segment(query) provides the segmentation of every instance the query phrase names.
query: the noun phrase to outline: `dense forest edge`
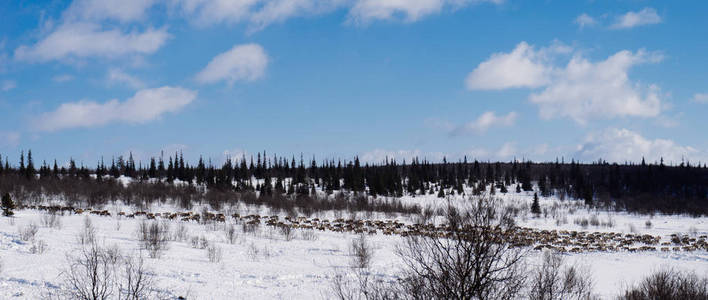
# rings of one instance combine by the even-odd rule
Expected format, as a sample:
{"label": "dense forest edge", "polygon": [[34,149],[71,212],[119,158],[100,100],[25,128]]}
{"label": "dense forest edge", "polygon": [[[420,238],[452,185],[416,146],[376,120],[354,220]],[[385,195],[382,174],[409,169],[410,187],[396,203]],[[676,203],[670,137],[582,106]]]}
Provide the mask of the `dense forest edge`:
{"label": "dense forest edge", "polygon": [[[0,156],[0,193],[11,193],[20,205],[36,204],[47,199],[60,199],[71,205],[96,206],[119,200],[139,206],[170,199],[184,208],[190,208],[193,203],[207,203],[216,209],[227,203],[263,204],[272,208],[292,211],[296,208],[303,214],[324,210],[335,210],[419,213],[422,208],[416,205],[403,205],[397,197],[433,194],[441,198],[456,195],[465,196],[533,191],[544,197],[555,196],[562,200],[567,198],[583,200],[587,206],[638,213],[688,214],[694,216],[708,215],[708,166],[684,161],[677,165],[668,165],[662,160],[652,163],[611,163],[601,160],[590,163],[556,161],[552,162],[513,161],[507,162],[482,162],[465,158],[455,162],[432,162],[425,159],[413,158],[410,162],[387,159],[379,163],[361,163],[358,157],[348,160],[321,160],[278,156],[259,153],[254,157],[228,158],[220,167],[201,158],[195,165],[185,161],[182,153],[151,158],[148,163],[136,162],[131,154],[127,157],[119,156],[107,162],[102,159],[92,168],[71,160],[64,166],[44,161],[39,165],[33,161],[32,152],[21,153],[18,164]],[[130,178],[129,184],[121,184],[119,178]]]}

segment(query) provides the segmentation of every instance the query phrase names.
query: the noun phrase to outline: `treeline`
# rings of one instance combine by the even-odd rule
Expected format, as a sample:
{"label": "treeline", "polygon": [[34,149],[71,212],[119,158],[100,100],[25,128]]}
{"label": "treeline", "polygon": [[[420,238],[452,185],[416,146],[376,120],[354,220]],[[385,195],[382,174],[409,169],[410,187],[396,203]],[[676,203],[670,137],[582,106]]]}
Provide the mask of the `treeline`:
{"label": "treeline", "polygon": [[[136,189],[142,183],[147,184],[140,189],[155,189],[156,198],[167,189],[173,189],[177,186],[188,191],[171,191],[176,194],[186,193],[198,195],[205,193],[221,194],[218,198],[234,197],[231,193],[254,193],[260,201],[276,205],[285,198],[292,199],[317,196],[316,190],[324,191],[328,195],[341,191],[361,197],[367,194],[371,198],[410,195],[435,194],[440,197],[457,194],[507,193],[536,190],[542,197],[555,195],[562,199],[567,197],[584,200],[588,205],[622,209],[632,212],[686,213],[696,215],[708,215],[708,168],[704,165],[682,162],[678,165],[665,165],[662,159],[659,163],[621,164],[599,161],[591,163],[565,162],[535,163],[530,161],[492,162],[469,161],[465,158],[456,162],[436,162],[415,158],[410,162],[388,159],[376,164],[361,163],[358,157],[345,161],[307,159],[291,157],[267,156],[265,152],[247,158],[227,159],[220,167],[201,158],[196,164],[187,163],[180,152],[173,156],[152,158],[145,164],[135,161],[132,156],[112,158],[109,164],[102,160],[93,168],[77,164],[72,158],[66,167],[44,161],[37,169],[30,150],[27,154],[21,153],[18,166],[0,157],[0,190],[9,178],[24,178],[25,182],[46,181],[58,185],[76,178],[82,184],[99,184],[112,178],[132,177]],[[14,185],[25,184],[12,179]],[[185,185],[174,185],[178,181]]]}

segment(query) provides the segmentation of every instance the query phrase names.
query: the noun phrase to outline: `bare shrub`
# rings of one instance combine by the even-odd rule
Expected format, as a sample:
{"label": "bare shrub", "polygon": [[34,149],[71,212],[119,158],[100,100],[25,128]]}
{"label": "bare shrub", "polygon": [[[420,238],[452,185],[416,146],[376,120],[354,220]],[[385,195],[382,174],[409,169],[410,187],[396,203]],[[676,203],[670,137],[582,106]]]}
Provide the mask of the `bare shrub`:
{"label": "bare shrub", "polygon": [[708,277],[699,278],[695,273],[685,273],[669,269],[658,271],[646,277],[636,286],[629,288],[618,298],[624,300],[660,299],[664,300],[691,300],[708,299]]}
{"label": "bare shrub", "polygon": [[210,262],[212,263],[216,263],[221,262],[222,258],[222,249],[216,245],[215,244],[211,244],[206,248],[207,252],[207,256]]}
{"label": "bare shrub", "polygon": [[154,288],[156,282],[153,273],[145,266],[143,257],[141,253],[136,260],[129,256],[124,260],[121,281],[120,279],[118,287],[119,295],[119,299],[131,300],[148,299],[153,299],[157,294],[155,287]]}
{"label": "bare shrub", "polygon": [[43,227],[61,229],[62,224],[61,221],[60,216],[55,212],[50,212],[41,216],[41,223]]}
{"label": "bare shrub", "polygon": [[242,223],[242,232],[246,234],[255,234],[259,226],[260,225],[256,224]]}
{"label": "bare shrub", "polygon": [[34,239],[38,231],[38,226],[33,223],[31,223],[24,227],[21,227],[19,230],[20,237],[22,241],[29,241]]}
{"label": "bare shrub", "polygon": [[600,223],[599,219],[597,215],[592,215],[589,221],[590,225],[594,226],[596,227],[600,225]]}
{"label": "bare shrub", "polygon": [[95,244],[91,244],[87,247],[84,247],[74,256],[67,255],[68,267],[60,275],[65,285],[69,287],[68,296],[73,299],[91,300],[104,299],[109,299],[113,296],[115,280],[113,275],[114,267],[104,250]]}
{"label": "bare shrub", "polygon": [[584,229],[585,229],[589,226],[589,222],[587,218],[576,218],[574,221],[575,224],[580,226]]}
{"label": "bare shrub", "polygon": [[471,201],[471,207],[463,213],[450,206],[447,210],[447,222],[450,229],[449,236],[445,238],[434,236],[410,236],[406,238],[403,245],[397,248],[397,254],[403,260],[404,266],[403,280],[399,281],[402,298],[413,299],[515,299],[521,291],[525,281],[523,260],[527,250],[514,247],[498,237],[514,228],[513,217],[506,211],[497,211],[497,200],[490,198],[480,198]]}
{"label": "bare shrub", "polygon": [[373,250],[371,246],[367,240],[365,235],[361,234],[359,237],[352,239],[350,246],[349,253],[351,258],[350,265],[354,268],[367,268],[370,266],[373,256]]}
{"label": "bare shrub", "polygon": [[332,298],[342,300],[383,300],[406,299],[400,295],[406,295],[400,290],[400,285],[396,285],[396,282],[389,282],[379,279],[377,279],[364,269],[354,269],[350,272],[335,271],[331,279],[329,288]]}
{"label": "bare shrub", "polygon": [[652,224],[651,220],[647,220],[645,223],[645,228],[647,229],[651,229],[653,224]]}
{"label": "bare shrub", "polygon": [[247,256],[248,256],[251,261],[255,261],[259,259],[258,258],[260,251],[257,247],[253,242],[251,242],[248,247],[246,251]]}
{"label": "bare shrub", "polygon": [[180,222],[175,229],[172,235],[172,240],[177,241],[186,241],[188,236],[188,231],[186,225]]}
{"label": "bare shrub", "polygon": [[147,250],[150,258],[159,258],[161,255],[167,248],[169,240],[169,226],[166,222],[160,223],[154,221],[149,223],[145,221],[142,221],[139,226],[138,232],[139,240],[141,241],[143,249]]}
{"label": "bare shrub", "polygon": [[631,223],[629,223],[628,226],[628,230],[632,233],[638,233],[638,231],[635,225]]}
{"label": "bare shrub", "polygon": [[93,225],[91,219],[87,216],[86,216],[83,223],[84,225],[81,231],[77,236],[77,240],[81,245],[94,244],[96,240],[96,229]]}
{"label": "bare shrub", "polygon": [[318,237],[317,233],[313,230],[312,230],[305,229],[300,231],[301,240],[314,241],[318,239]]}
{"label": "bare shrub", "polygon": [[228,224],[225,228],[225,233],[226,239],[230,244],[234,244],[237,238],[235,226],[232,224]]}
{"label": "bare shrub", "polygon": [[291,227],[287,225],[280,225],[282,226],[278,226],[278,230],[283,237],[285,241],[291,241],[293,237],[293,231]]}
{"label": "bare shrub", "polygon": [[574,266],[564,267],[562,255],[548,251],[543,253],[543,264],[536,270],[532,274],[528,296],[529,300],[555,300],[576,299],[580,300],[587,299],[592,299],[593,282],[587,269],[579,268]]}
{"label": "bare shrub", "polygon": [[33,238],[32,243],[32,244],[29,250],[31,254],[40,254],[44,253],[47,249],[47,245],[45,241],[43,240],[34,240]]}

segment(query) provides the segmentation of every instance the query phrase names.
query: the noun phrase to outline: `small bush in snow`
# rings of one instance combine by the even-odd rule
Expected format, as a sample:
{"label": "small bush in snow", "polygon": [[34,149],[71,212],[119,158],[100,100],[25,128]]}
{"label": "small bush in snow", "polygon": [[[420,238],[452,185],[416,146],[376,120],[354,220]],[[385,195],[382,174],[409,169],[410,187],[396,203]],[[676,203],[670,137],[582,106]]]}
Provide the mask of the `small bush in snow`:
{"label": "small bush in snow", "polygon": [[314,241],[318,239],[318,237],[317,233],[313,230],[311,230],[305,229],[300,232],[301,238],[304,240],[310,241]]}
{"label": "small bush in snow", "polygon": [[530,280],[530,286],[528,294],[528,298],[532,300],[558,300],[573,299],[584,300],[593,298],[592,292],[593,284],[588,270],[583,268],[579,268],[574,266],[564,267],[563,257],[559,254],[548,251],[543,253],[543,262],[541,266],[532,273]]}
{"label": "small bush in snow", "polygon": [[293,232],[291,227],[287,225],[282,225],[284,226],[279,226],[279,229],[278,229],[280,233],[286,241],[288,241],[292,240],[293,236]]}
{"label": "small bush in snow", "polygon": [[587,218],[581,218],[583,219],[577,218],[574,221],[574,223],[577,225],[579,225],[584,229],[588,228],[589,222]]}
{"label": "small bush in snow", "polygon": [[260,252],[256,245],[254,243],[250,243],[247,249],[246,253],[250,260],[252,261],[256,261],[258,258]]}
{"label": "small bush in snow", "polygon": [[24,227],[20,228],[20,236],[21,240],[26,241],[32,240],[35,236],[38,231],[38,226],[33,223],[30,224]]}
{"label": "small bush in snow", "polygon": [[699,278],[695,273],[683,273],[670,269],[668,270],[662,270],[650,275],[642,280],[638,285],[627,289],[619,299],[626,300],[660,299],[665,300],[699,300],[708,299],[708,277]]}
{"label": "small bush in snow", "polygon": [[590,225],[594,226],[596,227],[600,225],[600,222],[597,215],[592,215],[589,221]]}
{"label": "small bush in snow", "polygon": [[231,244],[234,244],[237,238],[235,226],[232,224],[228,224],[225,228],[225,233],[227,241]]}
{"label": "small bush in snow", "polygon": [[207,256],[210,262],[215,263],[220,262],[222,258],[222,249],[214,244],[212,244],[207,247]]}
{"label": "small bush in snow", "polygon": [[140,223],[138,232],[139,240],[141,241],[143,249],[147,250],[150,258],[159,258],[163,251],[167,249],[167,245],[169,240],[169,225],[165,222],[161,223],[155,222],[148,223],[144,221]]}
{"label": "small bush in snow", "polygon": [[95,243],[96,239],[96,229],[93,225],[91,220],[87,215],[84,219],[84,226],[81,231],[78,235],[77,237],[77,241],[82,245],[92,244]]}
{"label": "small bush in snow", "polygon": [[652,224],[651,220],[647,220],[645,223],[645,227],[648,229],[651,229],[653,224]]}
{"label": "small bush in snow", "polygon": [[32,245],[29,250],[31,254],[40,254],[44,253],[47,249],[47,245],[45,241],[41,240],[33,240],[32,243]]}
{"label": "small bush in snow", "polygon": [[365,235],[361,234],[359,237],[352,240],[350,245],[349,254],[351,257],[351,266],[354,268],[359,268],[361,269],[369,267],[373,256],[373,249],[367,240]]}
{"label": "small bush in snow", "polygon": [[188,231],[187,230],[186,225],[180,222],[175,229],[173,234],[172,236],[172,240],[177,241],[183,241],[187,240],[188,235]]}
{"label": "small bush in snow", "polygon": [[59,216],[54,212],[50,212],[41,216],[41,223],[43,227],[60,229],[62,224],[61,225],[61,220]]}

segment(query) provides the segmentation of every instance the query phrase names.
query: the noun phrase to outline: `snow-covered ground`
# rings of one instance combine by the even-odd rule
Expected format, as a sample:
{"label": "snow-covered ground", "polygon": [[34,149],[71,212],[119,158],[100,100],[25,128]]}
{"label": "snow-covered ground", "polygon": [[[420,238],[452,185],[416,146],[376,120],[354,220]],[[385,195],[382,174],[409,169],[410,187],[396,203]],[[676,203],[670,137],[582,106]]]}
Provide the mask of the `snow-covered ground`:
{"label": "snow-covered ground", "polygon": [[[186,233],[183,238],[171,241],[161,257],[156,259],[146,258],[147,266],[154,271],[158,287],[172,297],[184,296],[188,299],[328,299],[330,279],[337,269],[347,268],[350,260],[348,249],[354,234],[325,231],[314,231],[314,238],[303,230],[294,230],[293,238],[288,240],[275,228],[261,225],[256,232],[243,232],[240,224],[236,225],[237,238],[233,244],[228,242],[225,229],[232,222],[204,224],[165,219],[174,234],[182,226]],[[68,214],[60,217],[61,228],[42,227],[42,219],[46,212],[35,210],[17,210],[13,218],[0,217],[0,299],[38,299],[49,292],[63,289],[63,283],[59,275],[66,265],[66,255],[74,253],[80,246],[77,236],[84,226],[85,218],[89,218],[97,230],[98,243],[110,247],[119,247],[123,254],[137,256],[141,247],[136,234],[142,218],[109,217]],[[549,214],[537,218],[522,209],[517,219],[519,225],[535,228],[644,233],[661,236],[666,240],[671,233],[680,233],[698,236],[708,234],[708,217],[694,218],[686,216],[641,215],[585,209],[578,201],[561,201],[555,198],[541,198],[541,207]],[[621,288],[634,283],[654,270],[665,267],[694,271],[708,277],[708,252],[704,251],[682,252],[600,252],[564,254],[568,262],[588,266],[592,272],[596,291],[602,298],[614,298]],[[385,279],[393,279],[401,266],[394,249],[402,240],[398,235],[368,235],[375,250],[371,270],[375,276]],[[210,262],[205,249],[193,248],[192,239],[202,237],[220,248],[224,254],[220,262]],[[497,194],[503,199],[504,205],[530,206],[533,193]],[[424,207],[441,207],[448,202],[431,195],[401,198],[404,203],[417,203]],[[225,213],[257,213],[268,215],[274,213],[265,208],[237,206],[224,208]],[[396,219],[408,223],[415,222],[413,217],[398,215],[387,215],[379,213],[366,216],[360,213],[359,218]],[[20,232],[31,224],[35,224],[40,228],[33,239],[22,241]],[[149,209],[154,212],[181,211],[170,205],[154,205]],[[584,227],[576,220],[591,219],[595,215],[601,225]],[[132,211],[130,207],[108,206],[102,208],[111,211]],[[42,243],[47,244],[43,253],[32,253],[31,248]],[[342,214],[346,219],[347,213],[327,212],[312,217],[331,217]],[[450,201],[461,207],[467,200],[456,196]],[[539,251],[531,251],[530,264],[538,261]],[[651,228],[645,224],[647,220],[651,221]]]}

